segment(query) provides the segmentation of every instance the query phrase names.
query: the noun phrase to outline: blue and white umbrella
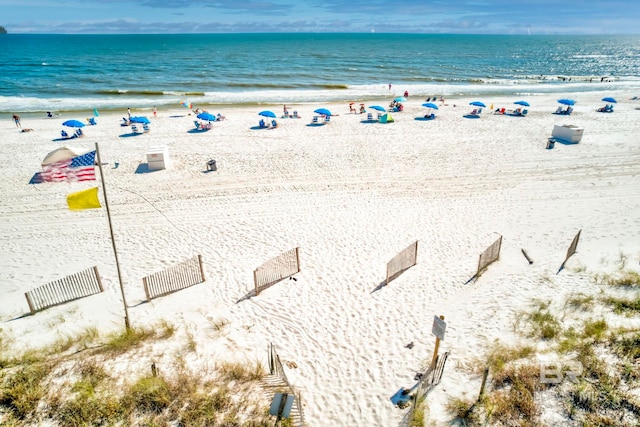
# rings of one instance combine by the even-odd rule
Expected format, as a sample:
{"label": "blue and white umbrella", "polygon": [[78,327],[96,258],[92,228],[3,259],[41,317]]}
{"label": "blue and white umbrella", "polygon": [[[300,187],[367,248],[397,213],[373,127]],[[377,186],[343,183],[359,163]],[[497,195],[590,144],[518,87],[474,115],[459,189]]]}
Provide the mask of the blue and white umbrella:
{"label": "blue and white umbrella", "polygon": [[605,97],[601,99],[603,100],[601,101],[612,103],[617,103],[617,100],[611,97]]}
{"label": "blue and white umbrella", "polygon": [[216,117],[209,113],[204,112],[197,115],[197,118],[202,119],[200,120],[215,121],[216,119]]}
{"label": "blue and white umbrella", "polygon": [[266,110],[259,113],[257,113],[261,116],[272,118],[276,118],[276,115],[272,111]]}
{"label": "blue and white umbrella", "polygon": [[387,110],[384,107],[376,105],[372,105],[374,106],[369,106],[370,109],[373,109],[379,111],[385,112]]}
{"label": "blue and white umbrella", "polygon": [[422,106],[433,109],[438,109],[438,106],[436,104],[432,103],[423,103]]}
{"label": "blue and white umbrella", "polygon": [[136,116],[130,118],[130,122],[133,123],[148,124],[150,123],[149,119],[145,117]]}
{"label": "blue and white umbrella", "polygon": [[76,120],[68,120],[62,123],[63,126],[78,128],[83,127],[86,125],[80,121]]}
{"label": "blue and white umbrella", "polygon": [[518,100],[520,101],[515,101],[514,104],[528,107],[531,105],[529,103],[523,100]]}
{"label": "blue and white umbrella", "polygon": [[573,106],[576,102],[575,100],[571,99],[558,99],[557,102],[564,105]]}
{"label": "blue and white umbrella", "polygon": [[470,103],[470,105],[480,107],[486,108],[486,105],[483,103],[479,101],[474,101]]}
{"label": "blue and white umbrella", "polygon": [[408,100],[404,97],[398,97],[393,100],[396,102],[405,102]]}
{"label": "blue and white umbrella", "polygon": [[331,116],[332,114],[329,110],[324,108],[320,108],[315,110],[314,113],[326,116]]}

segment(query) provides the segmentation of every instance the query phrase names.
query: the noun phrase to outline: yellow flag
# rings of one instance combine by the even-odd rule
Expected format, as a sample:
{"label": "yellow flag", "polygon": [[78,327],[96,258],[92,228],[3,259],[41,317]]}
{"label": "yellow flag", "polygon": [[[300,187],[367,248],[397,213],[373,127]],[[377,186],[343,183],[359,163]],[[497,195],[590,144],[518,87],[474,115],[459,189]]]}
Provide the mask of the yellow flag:
{"label": "yellow flag", "polygon": [[101,206],[100,202],[98,198],[98,186],[90,189],[72,193],[67,196],[67,203],[70,210],[82,210],[87,209],[100,208]]}

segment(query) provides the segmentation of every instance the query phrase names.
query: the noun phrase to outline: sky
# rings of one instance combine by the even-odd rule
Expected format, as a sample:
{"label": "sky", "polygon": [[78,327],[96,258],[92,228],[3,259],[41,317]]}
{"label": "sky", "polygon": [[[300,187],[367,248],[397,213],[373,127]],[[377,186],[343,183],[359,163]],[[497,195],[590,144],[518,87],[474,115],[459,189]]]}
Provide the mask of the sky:
{"label": "sky", "polygon": [[0,0],[0,24],[10,33],[130,34],[143,33],[244,33],[348,32],[482,34],[640,34],[640,0],[355,0],[48,0]]}

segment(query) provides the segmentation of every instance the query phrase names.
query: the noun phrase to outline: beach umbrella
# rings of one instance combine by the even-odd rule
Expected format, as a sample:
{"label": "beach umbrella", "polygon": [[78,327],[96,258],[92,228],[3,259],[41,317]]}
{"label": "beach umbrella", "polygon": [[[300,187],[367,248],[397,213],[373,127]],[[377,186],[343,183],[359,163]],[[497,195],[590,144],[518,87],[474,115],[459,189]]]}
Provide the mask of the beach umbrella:
{"label": "beach umbrella", "polygon": [[470,105],[480,107],[486,108],[486,105],[483,103],[479,101],[474,101],[470,103]]}
{"label": "beach umbrella", "polygon": [[432,103],[428,102],[430,103],[425,103],[421,105],[428,108],[429,108],[436,109],[437,111],[438,107],[436,104]]}
{"label": "beach umbrella", "polygon": [[130,118],[130,122],[133,123],[148,124],[150,123],[149,119],[145,117],[136,116]]}
{"label": "beach umbrella", "polygon": [[564,105],[573,106],[576,102],[575,100],[571,99],[558,99],[557,102]]}
{"label": "beach umbrella", "polygon": [[74,127],[78,128],[86,126],[81,122],[77,120],[68,120],[64,122],[63,121],[63,126]]}
{"label": "beach umbrella", "polygon": [[51,164],[56,163],[74,158],[86,153],[86,150],[81,149],[74,147],[62,146],[48,153],[44,159],[43,159],[41,164],[43,167]]}
{"label": "beach umbrella", "polygon": [[209,113],[205,112],[198,114],[197,117],[198,118],[202,120],[212,121],[216,121],[216,117]]}
{"label": "beach umbrella", "polygon": [[521,100],[517,101],[515,101],[514,104],[528,107],[531,105],[528,102]]}
{"label": "beach umbrella", "polygon": [[314,111],[314,113],[326,116],[330,116],[332,115],[330,111],[324,108],[319,108]]}
{"label": "beach umbrella", "polygon": [[396,102],[405,102],[408,100],[404,97],[398,97],[393,100]]}
{"label": "beach umbrella", "polygon": [[601,99],[603,100],[601,101],[612,103],[617,103],[616,99],[615,99],[611,97],[606,97]]}
{"label": "beach umbrella", "polygon": [[266,110],[259,113],[257,113],[261,116],[267,117],[270,118],[276,118],[276,114],[271,111],[267,110]]}
{"label": "beach umbrella", "polygon": [[387,110],[384,107],[376,105],[372,105],[374,106],[369,106],[370,109],[373,109],[379,111],[385,112]]}

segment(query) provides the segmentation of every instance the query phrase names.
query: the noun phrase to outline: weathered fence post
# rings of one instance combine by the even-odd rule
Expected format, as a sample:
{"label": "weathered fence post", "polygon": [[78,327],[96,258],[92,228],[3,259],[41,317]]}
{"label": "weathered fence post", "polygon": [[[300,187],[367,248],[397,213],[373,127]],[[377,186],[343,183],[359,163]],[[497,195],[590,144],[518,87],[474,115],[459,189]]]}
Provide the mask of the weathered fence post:
{"label": "weathered fence post", "polygon": [[481,400],[483,396],[487,378],[488,377],[489,369],[490,368],[486,367],[483,374],[483,379],[482,381],[480,390],[477,401],[479,401]]}
{"label": "weathered fence post", "polygon": [[198,261],[201,275],[201,279],[203,283],[205,281],[205,277],[202,260],[202,256],[200,255],[198,255]]}
{"label": "weathered fence post", "polygon": [[143,285],[147,301],[148,302],[151,300],[148,287],[147,277],[143,277]]}
{"label": "weathered fence post", "polygon": [[35,314],[35,309],[33,303],[30,296],[28,292],[26,292],[25,295],[27,302],[29,306],[30,312],[32,315]]}
{"label": "weathered fence post", "polygon": [[102,281],[98,271],[97,266],[93,266],[93,269],[98,286],[99,286],[100,292],[104,292]]}

